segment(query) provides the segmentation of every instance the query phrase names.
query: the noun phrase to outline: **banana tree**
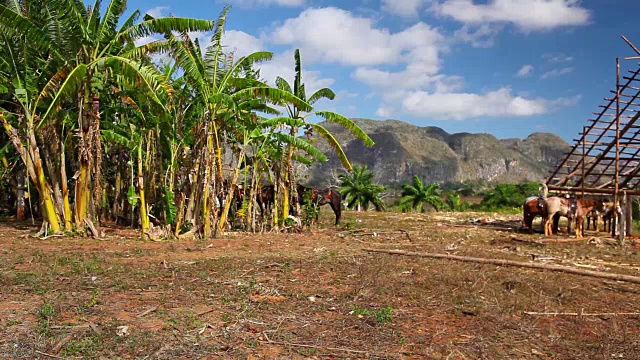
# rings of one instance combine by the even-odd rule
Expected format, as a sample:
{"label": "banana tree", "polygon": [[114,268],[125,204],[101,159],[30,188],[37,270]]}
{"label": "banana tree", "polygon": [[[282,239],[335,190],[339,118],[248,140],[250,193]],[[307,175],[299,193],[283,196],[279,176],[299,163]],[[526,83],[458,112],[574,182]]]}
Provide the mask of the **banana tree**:
{"label": "banana tree", "polygon": [[[288,116],[293,119],[300,119],[308,135],[314,131],[328,142],[347,171],[351,171],[352,167],[340,144],[326,128],[316,123],[311,123],[307,121],[310,116],[318,116],[328,121],[341,125],[350,131],[354,137],[361,140],[368,146],[373,146],[374,142],[353,121],[335,112],[323,111],[316,111],[313,107],[318,100],[325,99],[332,100],[336,97],[334,92],[328,88],[319,89],[307,98],[305,86],[302,80],[302,69],[300,52],[297,48],[294,53],[295,67],[295,74],[293,88],[284,78],[276,77],[276,86],[281,90],[294,95],[305,103],[304,107],[289,103],[285,104]],[[285,184],[284,189],[283,218],[288,217],[290,197],[296,205],[296,212],[299,212],[295,179],[293,160],[294,150],[293,146],[288,146],[283,168],[283,180]],[[290,126],[289,136],[298,136],[299,126]]]}
{"label": "banana tree", "polygon": [[[236,60],[224,52],[222,41],[228,9],[227,6],[217,20],[210,44],[206,49],[203,56],[198,42],[191,39],[187,33],[182,33],[177,37],[169,36],[167,42],[179,67],[183,69],[185,75],[197,93],[198,99],[205,105],[205,112],[202,120],[204,131],[207,135],[203,154],[204,174],[202,203],[203,235],[207,238],[211,233],[211,216],[210,189],[213,183],[215,196],[222,192],[223,174],[222,151],[224,147],[224,138],[220,136],[222,131],[228,130],[225,120],[237,111],[237,103],[249,97],[262,98],[275,103],[286,101],[303,109],[308,109],[306,103],[290,93],[269,86],[257,80],[238,76],[239,70],[260,62],[271,60],[272,52],[256,52]],[[223,214],[218,221],[218,229],[222,229],[226,220]],[[226,196],[228,198],[233,189],[228,189]]]}
{"label": "banana tree", "polygon": [[[75,225],[82,228],[89,208],[90,194],[94,189],[94,200],[101,195],[101,169],[102,149],[99,136],[100,128],[100,96],[101,84],[107,76],[116,77],[125,88],[142,88],[147,90],[145,96],[159,103],[156,93],[169,90],[157,70],[139,59],[140,51],[134,44],[137,39],[155,34],[168,34],[172,32],[207,31],[212,29],[213,21],[186,18],[154,18],[147,16],[140,22],[136,22],[141,13],[136,10],[126,20],[120,21],[126,7],[126,0],[110,0],[103,15],[100,14],[101,4],[100,0],[85,8],[84,2],[75,0],[52,0],[41,5],[49,11],[53,31],[46,32],[14,9],[0,6],[0,26],[16,33],[23,33],[27,41],[36,47],[50,51],[60,62],[60,66],[50,79],[42,95],[49,103],[40,120],[41,124],[54,116],[61,102],[74,99],[78,110],[78,145],[79,175],[76,181],[75,206]],[[64,35],[55,38],[61,31]]]}

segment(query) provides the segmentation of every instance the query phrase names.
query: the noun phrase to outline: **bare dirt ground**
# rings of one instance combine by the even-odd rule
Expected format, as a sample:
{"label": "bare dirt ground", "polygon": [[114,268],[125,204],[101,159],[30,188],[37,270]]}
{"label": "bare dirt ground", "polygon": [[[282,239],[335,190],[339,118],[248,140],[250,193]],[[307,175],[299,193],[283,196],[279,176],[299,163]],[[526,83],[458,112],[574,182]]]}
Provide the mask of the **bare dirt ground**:
{"label": "bare dirt ground", "polygon": [[[304,234],[262,234],[232,233],[223,239],[155,242],[138,240],[135,230],[107,227],[104,240],[52,236],[44,241],[29,236],[37,231],[37,226],[0,221],[0,359],[102,358],[107,359],[202,359],[225,358],[254,359],[369,359],[640,359],[640,285],[547,271],[364,252],[365,248],[396,249],[555,264],[621,274],[640,275],[639,248],[632,243],[621,247],[596,237],[584,242],[533,243],[544,236],[518,233],[519,216],[473,213],[408,214],[347,212],[342,225],[335,229],[325,208],[320,227]],[[564,314],[547,315],[527,312]]]}

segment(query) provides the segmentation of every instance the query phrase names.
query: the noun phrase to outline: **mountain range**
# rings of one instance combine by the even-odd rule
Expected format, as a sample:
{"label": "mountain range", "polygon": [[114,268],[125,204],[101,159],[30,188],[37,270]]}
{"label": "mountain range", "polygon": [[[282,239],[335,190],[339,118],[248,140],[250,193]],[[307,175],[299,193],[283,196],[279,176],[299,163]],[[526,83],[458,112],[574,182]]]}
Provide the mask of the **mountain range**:
{"label": "mountain range", "polygon": [[[490,134],[455,133],[451,134],[438,127],[427,126],[421,127],[397,120],[375,120],[356,118],[352,119],[376,143],[372,148],[367,147],[359,140],[354,139],[350,132],[341,126],[327,122],[320,123],[329,130],[340,143],[352,165],[366,165],[374,174],[376,182],[389,186],[393,186],[408,182],[416,175],[426,182],[451,183],[469,182],[514,183],[525,181],[541,181],[569,148],[569,144],[555,134],[538,132],[532,134],[525,139],[499,139]],[[337,175],[345,171],[325,140],[315,137],[315,145],[329,157],[328,161],[308,168],[303,166],[298,171],[303,177],[302,181],[309,184],[323,185],[336,184]]]}

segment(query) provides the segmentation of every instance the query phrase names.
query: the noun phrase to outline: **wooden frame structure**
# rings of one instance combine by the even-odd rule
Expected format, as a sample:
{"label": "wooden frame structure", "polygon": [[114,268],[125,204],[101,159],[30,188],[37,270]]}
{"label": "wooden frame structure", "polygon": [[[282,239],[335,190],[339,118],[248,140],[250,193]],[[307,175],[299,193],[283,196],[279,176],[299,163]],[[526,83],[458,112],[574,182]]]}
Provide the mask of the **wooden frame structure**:
{"label": "wooden frame structure", "polygon": [[[616,61],[616,78],[615,89],[610,91],[611,95],[604,98],[604,102],[588,121],[570,149],[553,169],[546,183],[550,191],[571,193],[582,196],[587,195],[612,196],[616,204],[620,203],[626,221],[619,221],[619,239],[624,242],[624,233],[631,234],[632,224],[631,212],[632,196],[640,195],[640,120],[640,67],[626,71],[621,77],[619,57]],[[621,37],[638,55],[624,59],[629,60],[640,59],[640,51],[625,36]]]}

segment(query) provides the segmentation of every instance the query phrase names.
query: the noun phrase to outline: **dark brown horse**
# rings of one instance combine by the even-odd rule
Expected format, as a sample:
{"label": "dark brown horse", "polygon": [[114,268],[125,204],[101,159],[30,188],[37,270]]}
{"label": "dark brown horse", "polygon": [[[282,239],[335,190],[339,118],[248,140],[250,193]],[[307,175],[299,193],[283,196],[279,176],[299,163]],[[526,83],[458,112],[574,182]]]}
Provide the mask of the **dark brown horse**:
{"label": "dark brown horse", "polygon": [[543,212],[544,207],[542,198],[537,197],[529,197],[524,201],[523,206],[523,225],[529,232],[533,233],[532,223],[536,216],[540,215],[540,216],[544,217]]}
{"label": "dark brown horse", "polygon": [[[333,211],[336,218],[335,225],[338,225],[341,215],[341,195],[337,190],[327,189],[319,189],[315,186],[310,188],[299,184],[297,185],[298,201],[300,205],[305,205],[309,196],[304,194],[310,194],[310,200],[320,206],[329,204]],[[318,219],[319,214],[316,214],[316,222]]]}
{"label": "dark brown horse", "polygon": [[256,197],[256,199],[261,211],[261,215],[264,219],[264,214],[265,210],[270,211],[271,207],[274,203],[275,197],[275,189],[274,185],[265,185],[260,188],[259,192]]}

